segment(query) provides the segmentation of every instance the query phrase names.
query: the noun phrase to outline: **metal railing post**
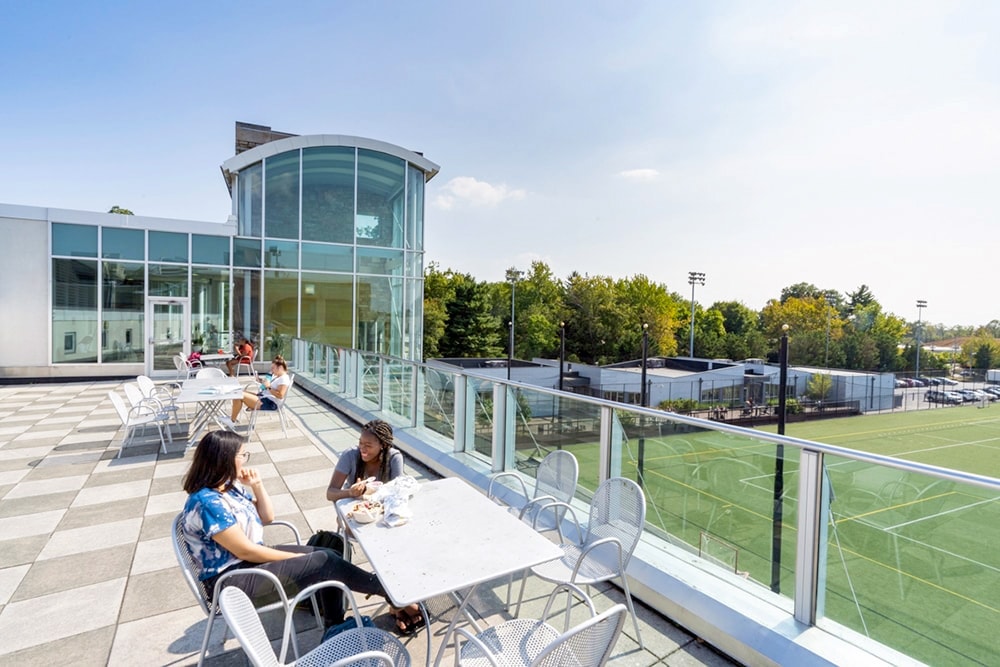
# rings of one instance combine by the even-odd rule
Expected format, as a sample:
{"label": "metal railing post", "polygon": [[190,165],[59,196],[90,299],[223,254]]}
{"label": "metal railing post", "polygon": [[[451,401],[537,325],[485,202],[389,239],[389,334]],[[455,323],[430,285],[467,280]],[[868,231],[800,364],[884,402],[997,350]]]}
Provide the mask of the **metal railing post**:
{"label": "metal railing post", "polygon": [[811,626],[816,622],[818,605],[821,567],[820,554],[826,550],[821,547],[821,540],[825,540],[826,523],[823,519],[823,453],[802,448],[799,461],[798,522],[796,553],[794,606],[794,618],[801,623]]}

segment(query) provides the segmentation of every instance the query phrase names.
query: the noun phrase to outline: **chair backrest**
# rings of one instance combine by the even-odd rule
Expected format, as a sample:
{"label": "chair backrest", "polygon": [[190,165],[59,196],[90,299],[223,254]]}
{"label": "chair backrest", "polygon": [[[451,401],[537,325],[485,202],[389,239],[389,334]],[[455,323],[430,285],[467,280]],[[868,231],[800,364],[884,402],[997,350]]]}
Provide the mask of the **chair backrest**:
{"label": "chair backrest", "polygon": [[219,602],[222,613],[227,623],[239,642],[250,662],[256,667],[281,667],[256,610],[248,596],[240,589],[234,586],[229,586],[222,589]]}
{"label": "chair backrest", "polygon": [[226,378],[227,376],[223,370],[213,367],[204,367],[198,370],[195,377],[198,379],[217,379]]}
{"label": "chair backrest", "polygon": [[587,531],[584,543],[588,544],[599,539],[610,537],[616,538],[620,541],[623,551],[622,555],[623,565],[626,566],[641,536],[644,527],[646,508],[644,493],[634,481],[616,476],[607,480],[599,486],[593,497]]}
{"label": "chair backrest", "polygon": [[136,382],[143,395],[148,398],[155,395],[156,386],[152,379],[144,375],[140,375],[136,377]]}
{"label": "chair backrest", "polygon": [[134,382],[124,384],[123,388],[126,398],[132,407],[139,405],[146,397],[143,393],[138,384]]}
{"label": "chair backrest", "polygon": [[127,424],[129,420],[128,418],[129,412],[128,408],[125,405],[123,399],[113,390],[108,392],[108,396],[115,410],[123,424]]}
{"label": "chair backrest", "polygon": [[199,578],[200,568],[187,545],[183,530],[184,513],[179,513],[173,518],[171,535],[174,553],[186,582],[202,609],[204,613],[208,614],[210,609],[209,596],[207,591]]}
{"label": "chair backrest", "polygon": [[607,661],[622,631],[627,609],[624,604],[617,604],[608,610],[577,625],[561,635],[545,648],[531,664],[532,667],[561,667],[570,665],[580,667],[602,667]]}
{"label": "chair backrest", "polygon": [[330,663],[328,667],[396,667],[392,657],[386,653],[381,651],[365,651],[365,652]]}
{"label": "chair backrest", "polygon": [[550,453],[541,461],[536,471],[536,484],[534,497],[551,496],[562,502],[569,503],[575,494],[578,481],[579,467],[576,457],[568,451],[562,450],[557,450]]}

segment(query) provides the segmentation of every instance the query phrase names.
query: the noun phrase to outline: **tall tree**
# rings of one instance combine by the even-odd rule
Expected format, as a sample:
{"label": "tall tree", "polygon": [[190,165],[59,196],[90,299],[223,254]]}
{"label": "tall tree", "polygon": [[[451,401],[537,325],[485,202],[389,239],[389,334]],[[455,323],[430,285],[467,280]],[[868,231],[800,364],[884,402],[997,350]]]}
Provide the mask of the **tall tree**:
{"label": "tall tree", "polygon": [[108,212],[110,213],[114,213],[126,215],[135,215],[132,211],[128,209],[120,207],[117,205],[113,205]]}

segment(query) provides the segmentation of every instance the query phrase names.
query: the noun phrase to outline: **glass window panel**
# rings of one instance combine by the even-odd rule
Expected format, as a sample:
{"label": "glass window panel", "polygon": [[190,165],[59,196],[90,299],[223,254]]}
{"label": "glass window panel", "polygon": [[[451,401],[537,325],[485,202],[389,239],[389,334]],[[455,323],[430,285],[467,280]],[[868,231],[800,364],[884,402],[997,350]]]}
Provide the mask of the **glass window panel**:
{"label": "glass window panel", "polygon": [[145,256],[145,232],[140,230],[103,227],[102,257],[112,259],[143,260]]}
{"label": "glass window panel", "polygon": [[403,358],[416,361],[423,361],[423,322],[421,317],[423,310],[423,280],[407,279],[406,284],[406,301],[404,305],[404,336],[402,354]]}
{"label": "glass window panel", "polygon": [[441,435],[448,442],[453,442],[455,435],[455,421],[454,374],[421,365],[419,369],[421,376],[420,382],[423,390],[417,394],[423,398],[422,413],[420,423],[426,428]]}
{"label": "glass window panel", "polygon": [[423,250],[424,187],[425,183],[423,172],[409,164],[407,168],[407,199],[406,230],[406,248],[410,250]]}
{"label": "glass window panel", "polygon": [[58,223],[52,223],[52,254],[57,255],[87,257],[97,257],[98,237],[98,227]]}
{"label": "glass window panel", "polygon": [[403,301],[402,296],[403,280],[398,278],[364,277],[359,276],[356,305],[357,335],[356,347],[362,351],[373,352],[385,355],[401,356],[402,338]]}
{"label": "glass window panel", "polygon": [[353,298],[353,280],[352,276],[303,272],[301,278],[301,338],[308,340],[352,348],[353,342],[352,334],[353,328],[352,310]]}
{"label": "glass window panel", "polygon": [[149,261],[188,262],[188,235],[180,233],[149,231]]}
{"label": "glass window panel", "polygon": [[150,264],[148,276],[149,284],[148,296],[179,297],[186,297],[188,292],[188,266]]}
{"label": "glass window panel", "polygon": [[192,238],[192,262],[197,264],[230,265],[230,237],[202,235],[194,234]]}
{"label": "glass window panel", "polygon": [[[97,307],[98,303],[97,260],[52,259],[52,363],[86,363],[97,362],[99,345]],[[96,248],[96,228],[88,228],[94,230],[94,239]]]}
{"label": "glass window panel", "polygon": [[405,163],[401,159],[374,151],[359,149],[358,156],[357,212],[355,224],[357,244],[403,248],[404,178]]}
{"label": "glass window panel", "polygon": [[265,234],[269,237],[299,239],[299,151],[295,150],[265,159]]}
{"label": "glass window panel", "polygon": [[109,339],[109,347],[104,352],[103,359],[105,363],[129,363],[142,362],[144,358],[144,330],[145,298],[144,265],[137,263],[125,263],[104,261],[102,265],[102,285],[103,325]]}
{"label": "glass window panel", "polygon": [[355,148],[351,147],[317,147],[303,149],[302,198],[302,239],[341,243],[354,243]]}
{"label": "glass window panel", "polygon": [[265,250],[263,255],[265,268],[275,268],[298,269],[298,242],[279,241],[268,239],[264,242]]}
{"label": "glass window panel", "polygon": [[224,269],[200,268],[194,267],[192,271],[192,296],[191,300],[192,338],[195,348],[210,352],[216,352],[220,349],[231,350],[233,342],[229,336],[229,271]]}
{"label": "glass window panel", "polygon": [[260,307],[261,285],[261,270],[233,269],[233,302],[232,306],[233,316],[233,325],[231,335],[231,342],[245,337],[252,341],[256,347],[260,340]]}
{"label": "glass window panel", "polygon": [[264,330],[266,334],[262,348],[262,355],[269,360],[278,354],[289,357],[291,349],[291,338],[297,336],[298,328],[298,273],[293,271],[264,271]]}
{"label": "glass window panel", "polygon": [[237,209],[238,213],[238,233],[242,236],[260,237],[262,233],[262,166],[260,162],[244,169],[239,173],[238,182],[239,196]]}
{"label": "glass window panel", "polygon": [[260,268],[262,262],[261,239],[233,238],[233,265],[239,267]]}
{"label": "glass window panel", "polygon": [[353,272],[354,268],[354,249],[350,246],[302,243],[302,268],[306,270]]}
{"label": "glass window panel", "polygon": [[359,247],[357,251],[357,272],[380,275],[403,276],[403,251],[399,250],[379,249]]}
{"label": "glass window panel", "polygon": [[405,258],[406,262],[405,273],[406,276],[412,278],[421,278],[423,275],[423,263],[422,265],[423,256],[423,252],[405,252]]}

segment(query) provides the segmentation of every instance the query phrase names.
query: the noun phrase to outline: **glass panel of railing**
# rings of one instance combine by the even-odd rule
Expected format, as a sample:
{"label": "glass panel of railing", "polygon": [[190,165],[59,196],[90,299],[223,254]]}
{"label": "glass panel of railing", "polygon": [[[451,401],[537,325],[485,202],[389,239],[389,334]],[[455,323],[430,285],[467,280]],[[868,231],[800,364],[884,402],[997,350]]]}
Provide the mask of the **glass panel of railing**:
{"label": "glass panel of railing", "polygon": [[341,355],[341,349],[332,346],[329,350],[327,375],[328,383],[334,391],[338,391],[341,386],[341,376],[342,372]]}
{"label": "glass panel of railing", "polygon": [[441,435],[452,442],[455,436],[454,375],[431,368],[421,367],[421,374],[420,381],[423,387],[423,427]]}
{"label": "glass panel of railing", "polygon": [[380,396],[380,359],[379,355],[372,353],[360,353],[362,361],[361,398],[365,399],[377,404]]}
{"label": "glass panel of railing", "polygon": [[467,381],[467,389],[472,399],[472,413],[471,418],[474,425],[472,449],[490,459],[492,455],[492,443],[494,423],[493,418],[493,392],[494,382],[470,376]]}
{"label": "glass panel of railing", "polygon": [[[793,595],[795,566],[798,450],[785,446],[780,479],[776,469],[776,445],[749,437],[729,434],[676,422],[667,417],[647,417],[616,409],[616,416],[624,431],[620,467],[622,476],[636,480],[643,488],[647,502],[647,525],[656,533],[700,556],[705,561],[788,596]],[[783,486],[781,516],[775,516],[775,484]],[[780,573],[778,585],[773,587],[774,573]],[[780,543],[773,539],[776,533],[780,538]]]}
{"label": "glass panel of railing", "polygon": [[412,386],[413,364],[400,359],[394,358],[385,358],[384,363],[383,393],[382,410],[398,416],[408,424],[412,418],[413,392]]}
{"label": "glass panel of railing", "polygon": [[1000,557],[1000,492],[924,475],[827,456],[826,468],[832,489],[830,505],[825,587],[825,616],[930,665],[998,664],[996,630],[1000,625],[1000,607],[997,603]]}

